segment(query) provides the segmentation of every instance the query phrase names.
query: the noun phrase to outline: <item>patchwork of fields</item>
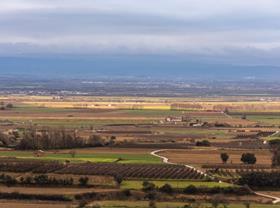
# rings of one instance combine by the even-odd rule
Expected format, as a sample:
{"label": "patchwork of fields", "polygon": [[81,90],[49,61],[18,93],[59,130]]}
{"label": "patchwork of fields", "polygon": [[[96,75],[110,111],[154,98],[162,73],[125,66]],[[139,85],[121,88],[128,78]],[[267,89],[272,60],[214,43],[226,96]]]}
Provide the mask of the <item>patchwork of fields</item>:
{"label": "patchwork of fields", "polygon": [[[102,207],[148,207],[151,202],[156,203],[156,207],[181,207],[197,203],[211,207],[214,198],[221,195],[220,204],[228,204],[228,208],[242,208],[249,200],[252,207],[279,207],[279,205],[272,205],[273,197],[258,196],[238,182],[247,173],[273,173],[279,171],[277,167],[272,167],[274,153],[269,141],[279,140],[280,110],[280,101],[269,102],[254,98],[237,97],[223,98],[170,98],[94,97],[81,96],[63,97],[39,96],[8,96],[0,97],[3,107],[0,113],[0,207],[76,207],[84,201],[88,206],[95,205]],[[280,189],[268,187],[264,189],[257,187],[250,187],[278,198]],[[249,154],[255,158],[254,164],[248,164],[241,159],[243,154]],[[158,153],[162,158],[150,154],[157,149]],[[225,162],[222,157],[222,153],[228,155]],[[73,143],[81,146],[72,146]]]}

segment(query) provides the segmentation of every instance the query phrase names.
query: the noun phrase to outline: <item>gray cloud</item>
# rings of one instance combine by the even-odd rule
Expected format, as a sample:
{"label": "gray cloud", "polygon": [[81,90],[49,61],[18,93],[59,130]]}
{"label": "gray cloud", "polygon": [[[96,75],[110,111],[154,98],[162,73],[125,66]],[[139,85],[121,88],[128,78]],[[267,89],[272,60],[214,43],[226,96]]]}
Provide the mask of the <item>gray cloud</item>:
{"label": "gray cloud", "polygon": [[209,0],[162,0],[158,1],[144,0],[136,2],[129,0],[82,0],[11,0],[0,2],[0,54],[46,53],[75,53],[79,54],[88,53],[123,53],[184,54],[209,55],[217,57],[237,57],[243,55],[254,62],[260,56],[279,59],[280,37],[280,14],[279,10],[280,4],[279,0],[231,0],[227,1]]}

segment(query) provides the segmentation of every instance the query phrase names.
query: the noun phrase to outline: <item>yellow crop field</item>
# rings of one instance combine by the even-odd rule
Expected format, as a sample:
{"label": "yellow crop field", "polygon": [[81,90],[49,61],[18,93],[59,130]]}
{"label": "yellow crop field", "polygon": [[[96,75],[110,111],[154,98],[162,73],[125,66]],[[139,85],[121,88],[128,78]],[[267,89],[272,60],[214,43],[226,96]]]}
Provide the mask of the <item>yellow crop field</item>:
{"label": "yellow crop field", "polygon": [[170,104],[158,103],[143,103],[123,102],[124,103],[118,102],[81,102],[75,101],[77,102],[65,101],[57,101],[59,102],[50,101],[46,102],[42,101],[34,101],[36,102],[30,101],[24,101],[23,104],[40,107],[55,108],[79,108],[100,109],[147,109],[151,110],[155,109],[164,110],[169,110],[170,108]]}
{"label": "yellow crop field", "polygon": [[280,112],[280,101],[266,101],[259,99],[250,101],[243,99],[233,99],[230,101],[217,98],[202,99],[192,98],[151,98],[145,97],[141,98],[133,97],[97,97],[91,96],[87,97],[79,96],[60,97],[44,96],[0,96],[0,101],[7,103],[9,102],[16,103],[38,107],[55,108],[78,108],[101,109],[123,109],[166,110],[174,109],[179,110],[190,110],[195,111],[200,110],[223,111],[227,109],[232,112]]}

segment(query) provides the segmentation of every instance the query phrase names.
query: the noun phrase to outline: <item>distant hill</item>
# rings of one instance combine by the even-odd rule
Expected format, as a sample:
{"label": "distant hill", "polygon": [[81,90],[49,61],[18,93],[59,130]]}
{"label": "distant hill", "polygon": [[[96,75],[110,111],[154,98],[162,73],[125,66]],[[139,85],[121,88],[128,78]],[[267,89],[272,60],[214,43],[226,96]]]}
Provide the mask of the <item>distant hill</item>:
{"label": "distant hill", "polygon": [[68,56],[50,57],[46,56],[34,57],[0,57],[0,76],[28,76],[44,78],[84,78],[107,77],[145,77],[165,79],[172,78],[189,80],[198,79],[204,80],[206,79],[213,80],[227,80],[254,79],[277,80],[280,76],[280,68],[272,66],[242,66],[222,64],[212,63],[208,61],[190,60],[188,57],[176,56],[115,56],[103,55],[105,56]]}

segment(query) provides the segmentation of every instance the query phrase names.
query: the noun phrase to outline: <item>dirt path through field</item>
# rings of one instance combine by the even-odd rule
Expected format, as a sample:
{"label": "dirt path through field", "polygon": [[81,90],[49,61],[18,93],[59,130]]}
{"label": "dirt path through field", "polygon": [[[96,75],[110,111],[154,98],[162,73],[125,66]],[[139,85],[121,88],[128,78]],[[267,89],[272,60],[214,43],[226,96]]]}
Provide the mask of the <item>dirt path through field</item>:
{"label": "dirt path through field", "polygon": [[[166,151],[168,151],[168,149],[159,149],[161,150],[156,150],[151,152],[150,154],[154,156],[158,157],[162,159],[163,163],[175,165],[179,165],[179,164],[171,162],[169,162],[169,158],[159,155],[158,153]],[[272,202],[273,204],[277,204],[280,203],[280,198],[275,196],[270,195],[261,193],[259,192],[254,192],[253,190],[254,194],[255,194],[262,197],[268,198],[273,200]],[[189,165],[185,165],[185,167],[190,168],[195,170],[201,174],[202,174],[211,178],[213,178],[212,176],[208,175],[205,173],[199,170],[194,167]]]}
{"label": "dirt path through field", "polygon": [[[160,150],[156,150],[151,152],[150,154],[156,157],[158,157],[162,159],[163,163],[175,165],[180,165],[176,163],[169,162],[169,159],[166,157],[159,155],[157,154],[164,151],[167,151],[167,149],[162,149]],[[200,170],[199,170],[192,166],[188,165],[183,165],[186,167],[194,170],[201,174],[201,175],[208,176],[208,175]],[[209,177],[211,178],[210,175]]]}

